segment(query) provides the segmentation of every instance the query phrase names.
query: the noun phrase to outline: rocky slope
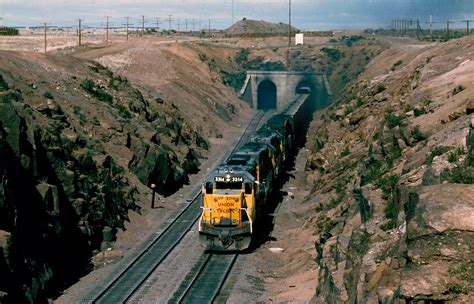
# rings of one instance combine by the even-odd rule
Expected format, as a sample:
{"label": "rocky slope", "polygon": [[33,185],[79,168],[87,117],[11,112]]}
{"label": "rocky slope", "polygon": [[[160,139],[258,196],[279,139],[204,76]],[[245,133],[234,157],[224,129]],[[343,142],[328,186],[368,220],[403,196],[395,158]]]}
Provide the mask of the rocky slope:
{"label": "rocky slope", "polygon": [[[138,77],[130,79],[94,61],[82,58],[73,49],[72,54],[40,54],[1,51],[0,62],[0,286],[0,302],[42,302],[92,269],[91,256],[112,243],[118,230],[124,229],[131,209],[138,212],[148,203],[149,186],[153,182],[159,195],[170,195],[187,182],[189,174],[197,172],[200,161],[206,154],[214,139],[223,135],[215,126],[226,124],[233,129],[236,112],[248,110],[235,99],[228,98],[232,91],[219,82],[209,85],[208,79],[213,77],[206,65],[198,60],[196,53],[180,66],[175,66],[170,77],[159,64],[152,75],[166,74],[159,79],[148,77],[148,82],[140,82]],[[180,81],[171,81],[177,74],[185,79],[194,79],[194,86],[203,88],[196,94],[193,85],[184,90]],[[172,61],[176,54],[165,53],[161,61]],[[194,102],[194,115],[192,110],[181,105]]]}
{"label": "rocky slope", "polygon": [[474,234],[474,149],[473,84],[474,39],[466,38],[441,44],[423,44],[407,41],[389,41],[390,47],[369,64],[365,71],[323,115],[322,119],[313,123],[309,139],[310,155],[306,164],[307,182],[312,188],[302,205],[314,207],[314,213],[306,216],[304,231],[315,236],[316,262],[319,269],[317,288],[312,302],[319,303],[382,303],[451,301],[469,303],[474,300],[473,238]]}

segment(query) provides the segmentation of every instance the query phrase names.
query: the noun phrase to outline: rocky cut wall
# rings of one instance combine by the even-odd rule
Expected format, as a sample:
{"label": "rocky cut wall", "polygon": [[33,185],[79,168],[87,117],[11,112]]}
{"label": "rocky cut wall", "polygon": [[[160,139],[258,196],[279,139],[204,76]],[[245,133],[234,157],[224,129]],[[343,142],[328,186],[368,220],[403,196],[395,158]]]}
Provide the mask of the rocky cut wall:
{"label": "rocky cut wall", "polygon": [[67,285],[79,275],[90,268],[89,259],[93,248],[97,248],[103,240],[108,231],[123,227],[123,223],[127,218],[128,209],[134,208],[133,194],[136,190],[129,185],[123,174],[123,168],[117,165],[111,157],[94,158],[81,148],[91,144],[87,139],[79,137],[71,138],[66,134],[69,126],[68,117],[58,106],[50,102],[44,108],[34,109],[25,102],[22,93],[18,90],[9,88],[5,80],[1,77],[0,100],[0,271],[0,301],[23,302],[41,302],[56,289]]}
{"label": "rocky cut wall", "polygon": [[[306,200],[315,204],[314,231],[316,238],[316,261],[319,267],[318,284],[313,301],[317,303],[471,303],[474,298],[474,196],[473,135],[472,88],[468,82],[445,84],[445,74],[451,78],[469,62],[471,42],[457,41],[435,47],[425,46],[411,60],[404,57],[405,63],[394,56],[391,50],[387,52],[394,63],[391,71],[368,80],[360,80],[348,87],[339,101],[329,108],[326,114],[311,132],[314,144],[307,164],[308,180],[313,182],[313,190]],[[429,87],[430,83],[442,81],[443,86]]]}
{"label": "rocky cut wall", "polygon": [[[134,174],[143,185],[157,184],[157,192],[165,195],[173,193],[187,180],[187,175],[196,172],[200,156],[192,147],[207,150],[207,142],[180,117],[177,109],[158,97],[152,104],[124,78],[114,75],[100,64],[77,63],[75,73],[85,73],[84,78],[73,75],[63,75],[61,81],[56,81],[54,93],[46,89],[42,95],[36,83],[48,88],[51,84],[40,80],[44,75],[15,76],[7,70],[0,77],[0,302],[41,302],[56,294],[92,268],[90,258],[95,250],[99,250],[113,242],[118,229],[123,229],[129,210],[139,210],[136,200],[140,198]],[[21,59],[15,58],[9,63],[22,66]],[[58,77],[57,71],[48,77]],[[22,74],[24,70],[18,69],[16,73]]]}

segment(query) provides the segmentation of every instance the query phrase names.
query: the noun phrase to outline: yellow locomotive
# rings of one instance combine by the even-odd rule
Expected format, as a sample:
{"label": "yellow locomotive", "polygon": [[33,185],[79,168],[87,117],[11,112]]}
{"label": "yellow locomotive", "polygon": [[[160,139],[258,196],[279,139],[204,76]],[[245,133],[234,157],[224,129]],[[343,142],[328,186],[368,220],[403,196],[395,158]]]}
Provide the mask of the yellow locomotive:
{"label": "yellow locomotive", "polygon": [[256,228],[255,224],[259,221],[264,206],[267,202],[277,180],[283,169],[294,144],[294,119],[296,112],[288,111],[283,114],[279,114],[274,116],[254,134],[250,141],[235,151],[226,162],[221,165],[204,180],[202,192],[202,212],[199,222],[199,233],[201,242],[208,250],[219,251],[243,250],[249,247]]}

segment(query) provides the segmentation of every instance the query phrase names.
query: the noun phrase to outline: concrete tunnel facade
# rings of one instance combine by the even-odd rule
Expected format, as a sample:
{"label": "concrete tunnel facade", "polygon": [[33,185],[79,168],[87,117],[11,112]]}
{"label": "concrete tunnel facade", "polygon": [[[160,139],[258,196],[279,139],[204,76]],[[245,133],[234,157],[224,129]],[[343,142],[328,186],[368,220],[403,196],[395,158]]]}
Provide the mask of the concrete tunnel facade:
{"label": "concrete tunnel facade", "polygon": [[286,106],[288,102],[292,101],[298,89],[305,87],[309,87],[311,91],[311,96],[315,103],[315,108],[321,108],[327,105],[327,97],[333,94],[332,93],[326,75],[321,73],[309,72],[249,71],[248,70],[245,82],[240,92],[239,97],[248,103],[252,107],[256,109],[270,109],[283,110]]}

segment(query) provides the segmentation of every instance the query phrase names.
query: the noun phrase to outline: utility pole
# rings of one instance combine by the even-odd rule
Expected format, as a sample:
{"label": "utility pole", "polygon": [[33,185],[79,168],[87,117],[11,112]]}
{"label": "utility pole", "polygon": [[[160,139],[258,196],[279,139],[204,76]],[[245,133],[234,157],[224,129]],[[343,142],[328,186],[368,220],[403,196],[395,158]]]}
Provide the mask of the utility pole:
{"label": "utility pole", "polygon": [[177,27],[178,27],[177,31],[180,32],[180,19],[177,19]]}
{"label": "utility pole", "polygon": [[420,27],[420,23],[418,18],[417,20],[417,27],[416,31],[417,39],[419,39]]}
{"label": "utility pole", "polygon": [[192,30],[194,33],[195,29],[195,20],[193,17],[192,22]]}
{"label": "utility pole", "polygon": [[44,53],[48,52],[47,51],[47,23],[44,23]]}
{"label": "utility pole", "polygon": [[171,26],[172,18],[171,20],[172,15],[170,14],[168,19],[169,25],[169,30],[171,30]]}
{"label": "utility pole", "polygon": [[231,25],[235,24],[234,23],[234,0],[231,1],[232,9],[232,24]]}
{"label": "utility pole", "polygon": [[289,56],[291,44],[292,29],[291,28],[291,0],[289,0],[289,16],[288,33],[288,41],[287,58],[287,66],[288,70],[290,66],[290,60]]}
{"label": "utility pole", "polygon": [[130,17],[126,17],[127,22],[126,23],[126,41],[130,40],[129,39],[129,21]]}
{"label": "utility pole", "polygon": [[474,21],[474,20],[464,20],[461,22],[466,22],[467,27],[466,29],[466,33],[469,37],[470,33],[470,22],[473,21]]}
{"label": "utility pole", "polygon": [[81,39],[82,38],[81,35],[81,25],[82,19],[79,19],[78,22],[79,22],[78,29],[78,42],[79,46],[80,46],[82,42]]}
{"label": "utility pole", "polygon": [[433,38],[433,24],[432,15],[430,15],[429,20],[429,27],[431,41]]}
{"label": "utility pole", "polygon": [[211,36],[211,20],[209,17],[208,30],[209,32],[209,36]]}
{"label": "utility pole", "polygon": [[142,15],[142,37],[144,35],[144,31],[145,17],[146,16]]}
{"label": "utility pole", "polygon": [[450,30],[449,26],[451,22],[452,24],[451,20],[450,22],[448,18],[447,23],[447,27],[446,36],[447,34],[446,39],[448,40],[450,36]]}
{"label": "utility pole", "polygon": [[156,31],[158,32],[160,28],[159,25],[161,24],[159,16],[157,19],[156,17]]}
{"label": "utility pole", "polygon": [[108,42],[109,38],[109,16],[106,16],[106,42]]}
{"label": "utility pole", "polygon": [[187,33],[188,29],[188,19],[185,19],[185,30]]}

